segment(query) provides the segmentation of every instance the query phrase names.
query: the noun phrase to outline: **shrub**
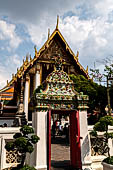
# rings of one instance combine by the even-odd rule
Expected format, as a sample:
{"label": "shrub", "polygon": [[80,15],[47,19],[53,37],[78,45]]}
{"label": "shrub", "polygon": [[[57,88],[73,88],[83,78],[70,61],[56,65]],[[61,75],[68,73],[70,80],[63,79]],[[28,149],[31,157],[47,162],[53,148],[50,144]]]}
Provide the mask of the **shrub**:
{"label": "shrub", "polygon": [[113,123],[113,119],[112,117],[107,115],[108,116],[101,117],[99,121],[94,125],[93,130],[90,134],[93,136],[96,136],[94,137],[98,138],[98,133],[96,132],[104,132],[103,137],[104,146],[105,150],[104,150],[103,154],[107,153],[108,154],[108,158],[104,159],[104,162],[109,163],[113,165],[113,155],[111,158],[110,153],[110,149],[108,143],[108,139],[111,139],[109,138],[113,139],[113,133],[109,133],[108,130],[108,126],[111,125],[112,127]]}
{"label": "shrub", "polygon": [[[36,169],[27,165],[23,165],[25,164],[26,153],[29,152],[27,153],[32,153],[34,149],[34,146],[33,145],[37,143],[40,139],[39,137],[33,134],[34,132],[33,128],[27,125],[25,125],[20,129],[20,133],[16,133],[13,137],[14,138],[13,142],[10,142],[6,143],[5,147],[7,151],[14,150],[15,150],[20,154],[22,159],[21,158],[21,163],[15,168],[12,169],[19,170],[34,170]],[[28,135],[31,134],[33,135]]]}

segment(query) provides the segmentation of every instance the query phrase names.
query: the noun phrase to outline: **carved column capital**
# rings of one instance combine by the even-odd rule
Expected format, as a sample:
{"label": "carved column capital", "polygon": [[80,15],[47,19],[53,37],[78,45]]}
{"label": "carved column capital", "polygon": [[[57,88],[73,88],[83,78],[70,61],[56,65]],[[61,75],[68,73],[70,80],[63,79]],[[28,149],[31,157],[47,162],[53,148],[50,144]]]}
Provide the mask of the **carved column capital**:
{"label": "carved column capital", "polygon": [[30,79],[29,73],[26,73],[26,75],[25,80],[27,81],[31,80]]}
{"label": "carved column capital", "polygon": [[36,66],[36,72],[40,73],[40,65],[39,62]]}
{"label": "carved column capital", "polygon": [[89,99],[88,95],[83,95],[83,92],[80,92],[77,96],[78,105],[78,109],[81,110],[87,110],[88,108],[87,104]]}

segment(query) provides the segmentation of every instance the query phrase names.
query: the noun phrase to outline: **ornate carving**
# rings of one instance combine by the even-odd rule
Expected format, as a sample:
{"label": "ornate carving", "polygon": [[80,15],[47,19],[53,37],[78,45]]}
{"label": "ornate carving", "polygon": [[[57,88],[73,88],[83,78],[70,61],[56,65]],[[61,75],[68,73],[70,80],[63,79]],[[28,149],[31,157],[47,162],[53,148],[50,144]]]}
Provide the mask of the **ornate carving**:
{"label": "ornate carving", "polygon": [[16,163],[17,164],[21,162],[21,154],[20,156],[16,150],[12,150],[14,151],[6,151],[6,163],[9,164],[7,163],[14,164]]}
{"label": "ornate carving", "polygon": [[82,110],[87,109],[88,109],[87,102],[88,104],[89,97],[87,95],[83,95],[83,92],[79,92],[81,93],[77,95],[78,105],[78,109]]}
{"label": "ornate carving", "polygon": [[36,108],[40,110],[47,109],[49,109],[47,108],[57,110],[61,109],[70,110],[75,108],[75,102],[76,96],[75,98],[76,92],[74,90],[74,85],[72,81],[70,79],[68,75],[68,74],[61,70],[61,68],[62,60],[59,60],[59,58],[57,55],[56,65],[56,69],[50,74],[49,75],[46,80],[47,84],[47,86],[46,91],[39,93],[36,94],[36,98],[37,104]]}
{"label": "ornate carving", "polygon": [[107,148],[108,149],[105,142],[103,137],[101,136],[97,138],[91,136],[90,138],[91,144],[91,155],[93,156],[104,155],[108,152]]}

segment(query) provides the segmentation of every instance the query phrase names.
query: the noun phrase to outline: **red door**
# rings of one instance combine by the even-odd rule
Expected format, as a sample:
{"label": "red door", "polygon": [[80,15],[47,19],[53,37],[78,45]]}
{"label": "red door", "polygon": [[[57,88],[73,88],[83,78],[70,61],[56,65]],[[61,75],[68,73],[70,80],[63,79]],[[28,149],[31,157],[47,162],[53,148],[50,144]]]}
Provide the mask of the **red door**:
{"label": "red door", "polygon": [[80,133],[79,118],[79,112],[74,111],[70,113],[70,158],[71,166],[74,168],[82,168],[81,161],[81,156],[80,141]]}
{"label": "red door", "polygon": [[47,170],[51,170],[51,110],[49,110],[47,116]]}

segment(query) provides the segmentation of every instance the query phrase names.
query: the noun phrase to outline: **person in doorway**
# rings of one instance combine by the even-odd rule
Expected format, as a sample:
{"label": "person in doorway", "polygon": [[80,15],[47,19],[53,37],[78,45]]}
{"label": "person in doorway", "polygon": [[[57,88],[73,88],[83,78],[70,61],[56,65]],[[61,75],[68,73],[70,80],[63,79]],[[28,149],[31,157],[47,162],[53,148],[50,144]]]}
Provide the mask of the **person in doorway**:
{"label": "person in doorway", "polygon": [[58,135],[62,136],[63,132],[63,127],[61,123],[61,121],[59,125]]}
{"label": "person in doorway", "polygon": [[53,122],[52,129],[53,139],[55,139],[56,129],[56,124],[57,123]]}
{"label": "person in doorway", "polygon": [[64,134],[66,138],[66,142],[69,143],[69,126],[67,122],[64,126]]}

